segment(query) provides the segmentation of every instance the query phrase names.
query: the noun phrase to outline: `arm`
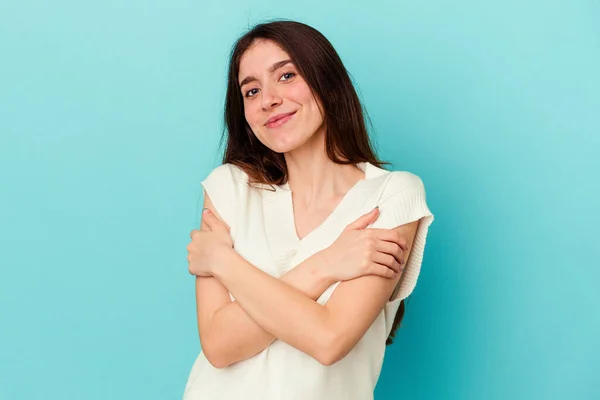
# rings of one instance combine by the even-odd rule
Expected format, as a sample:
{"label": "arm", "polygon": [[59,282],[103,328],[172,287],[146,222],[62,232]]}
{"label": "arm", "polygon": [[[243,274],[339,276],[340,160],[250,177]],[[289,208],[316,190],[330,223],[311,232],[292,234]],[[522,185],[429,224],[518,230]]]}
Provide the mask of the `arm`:
{"label": "arm", "polygon": [[[228,261],[214,272],[216,278],[225,285],[234,296],[250,318],[272,335],[311,356],[324,365],[330,365],[342,358],[353,348],[377,317],[390,297],[400,278],[400,273],[395,279],[387,279],[379,276],[369,275],[340,283],[325,306],[319,304],[306,297],[302,292],[274,278],[253,266],[233,250],[224,255]],[[395,228],[396,233],[408,239],[406,259],[408,259],[419,223],[418,220]]]}
{"label": "arm", "polygon": [[[196,302],[199,334],[202,348],[205,355],[212,365],[218,368],[222,368],[255,355],[271,344],[276,338],[253,321],[237,301],[231,302],[227,288],[215,277],[196,277]],[[321,254],[317,253],[286,273],[280,278],[280,282],[290,285],[300,292],[308,299],[316,300],[335,281],[324,273],[324,269],[319,267],[324,261]],[[208,208],[220,218],[207,194],[203,206]],[[203,220],[201,230],[207,229]]]}

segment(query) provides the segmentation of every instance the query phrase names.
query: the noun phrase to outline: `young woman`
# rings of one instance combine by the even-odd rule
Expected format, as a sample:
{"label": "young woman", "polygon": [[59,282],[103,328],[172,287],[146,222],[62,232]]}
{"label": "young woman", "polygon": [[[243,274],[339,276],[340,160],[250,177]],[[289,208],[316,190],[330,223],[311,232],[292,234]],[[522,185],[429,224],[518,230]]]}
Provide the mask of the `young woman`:
{"label": "young woman", "polygon": [[201,229],[192,231],[188,251],[189,272],[196,276],[197,319],[202,351],[193,366],[184,392],[184,400],[247,399],[267,400],[372,399],[386,348],[403,314],[403,300],[413,291],[420,269],[428,227],[434,219],[426,203],[424,185],[419,177],[407,171],[385,171],[371,148],[360,103],[350,79],[336,51],[323,35],[305,24],[289,21],[278,21],[257,25],[237,41],[231,54],[225,110],[227,144],[222,164],[213,170],[202,183],[205,193]]}

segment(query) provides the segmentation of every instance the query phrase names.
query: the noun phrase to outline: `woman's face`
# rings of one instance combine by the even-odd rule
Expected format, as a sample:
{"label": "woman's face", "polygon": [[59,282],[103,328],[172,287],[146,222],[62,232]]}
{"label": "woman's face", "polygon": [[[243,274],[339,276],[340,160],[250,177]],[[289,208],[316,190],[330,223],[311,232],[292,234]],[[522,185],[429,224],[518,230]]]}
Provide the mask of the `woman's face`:
{"label": "woman's face", "polygon": [[301,146],[314,136],[318,129],[323,127],[323,117],[318,104],[305,80],[299,75],[298,70],[292,62],[288,54],[272,41],[262,40],[255,42],[243,55],[240,61],[238,80],[243,98],[245,118],[255,135],[265,146],[278,153],[285,153]]}

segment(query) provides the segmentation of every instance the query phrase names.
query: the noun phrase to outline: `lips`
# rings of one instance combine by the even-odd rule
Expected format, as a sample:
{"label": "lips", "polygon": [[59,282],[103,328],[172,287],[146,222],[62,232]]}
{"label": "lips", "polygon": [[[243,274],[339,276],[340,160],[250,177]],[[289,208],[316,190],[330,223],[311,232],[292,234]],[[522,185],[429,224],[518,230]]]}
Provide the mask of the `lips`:
{"label": "lips", "polygon": [[286,121],[280,121],[284,119],[286,120],[290,118],[289,117],[296,113],[296,111],[293,112],[279,114],[275,116],[270,118],[265,124],[265,126],[269,127],[275,125],[280,125],[276,123],[279,121],[282,123]]}

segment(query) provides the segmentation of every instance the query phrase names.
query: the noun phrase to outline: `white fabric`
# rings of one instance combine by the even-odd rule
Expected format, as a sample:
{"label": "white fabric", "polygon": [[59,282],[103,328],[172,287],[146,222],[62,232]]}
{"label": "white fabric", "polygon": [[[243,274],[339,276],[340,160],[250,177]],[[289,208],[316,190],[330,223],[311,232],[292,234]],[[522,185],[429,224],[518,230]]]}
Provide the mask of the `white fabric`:
{"label": "white fabric", "polygon": [[[383,361],[386,341],[401,300],[407,297],[414,289],[421,266],[428,229],[434,218],[427,206],[424,185],[419,177],[406,171],[388,171],[368,163],[358,163],[366,176],[349,191],[332,213],[322,224],[300,240],[295,231],[291,192],[287,184],[279,186],[260,185],[253,187],[247,186],[248,176],[239,167],[229,164],[221,165],[214,169],[202,183],[217,211],[229,226],[235,250],[253,265],[275,277],[279,277],[313,254],[331,245],[347,225],[376,206],[380,206],[380,215],[371,228],[393,228],[422,218],[405,271],[391,299],[359,342],[343,359],[330,366],[324,366],[308,355],[279,340],[275,340],[268,348],[251,358],[221,369],[214,368],[201,352],[194,363],[185,388],[183,400],[365,400],[372,399]],[[329,287],[317,301],[324,306],[340,281]]]}

